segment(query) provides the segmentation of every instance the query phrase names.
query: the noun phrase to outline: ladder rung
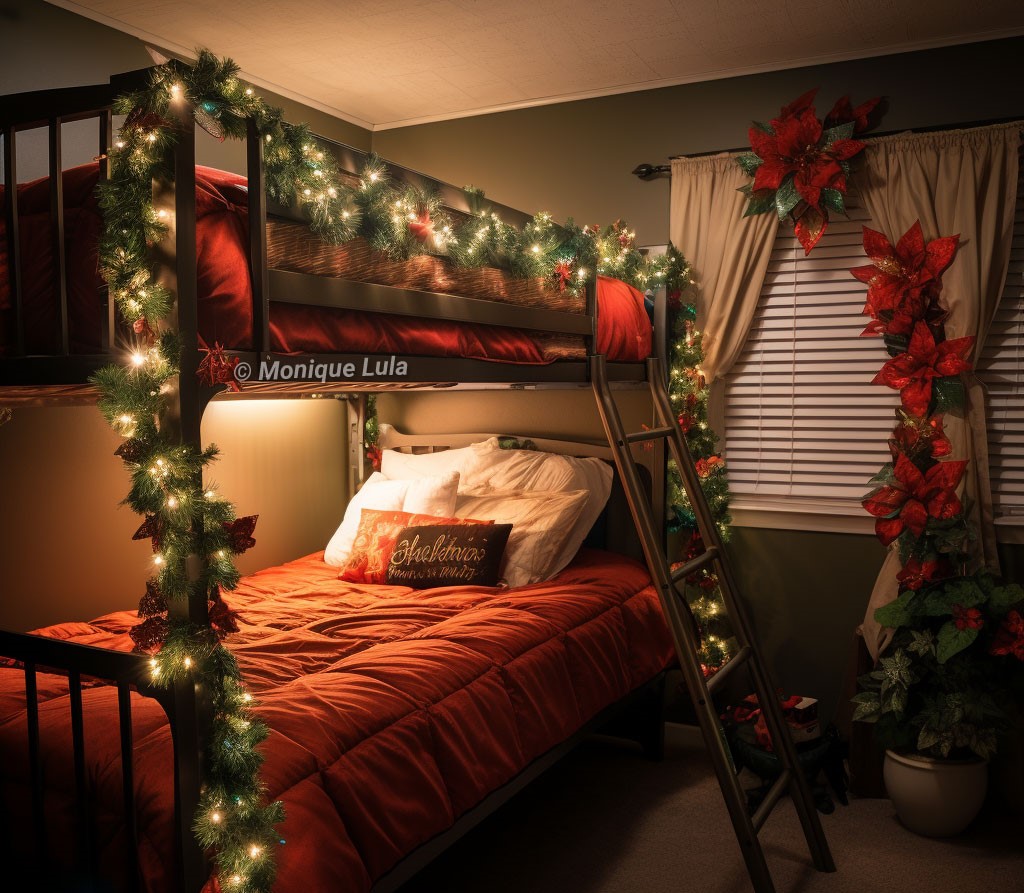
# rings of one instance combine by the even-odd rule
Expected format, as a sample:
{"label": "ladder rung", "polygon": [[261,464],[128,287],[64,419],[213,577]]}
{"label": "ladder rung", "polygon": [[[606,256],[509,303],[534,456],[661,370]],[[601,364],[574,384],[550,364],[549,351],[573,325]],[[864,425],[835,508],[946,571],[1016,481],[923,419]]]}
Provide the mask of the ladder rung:
{"label": "ladder rung", "polygon": [[792,776],[791,770],[787,768],[783,770],[770,788],[762,802],[755,812],[751,820],[755,831],[759,831],[778,802],[789,786]]}
{"label": "ladder rung", "polygon": [[752,655],[752,650],[749,645],[744,645],[739,651],[712,676],[707,681],[707,686],[709,693],[712,693],[722,686],[729,675],[745,663]]}
{"label": "ladder rung", "polygon": [[676,583],[708,565],[718,557],[718,548],[715,546],[709,546],[703,553],[672,571],[671,576],[672,582]]}
{"label": "ladder rung", "polygon": [[633,443],[647,441],[667,437],[672,435],[674,429],[670,427],[656,427],[650,429],[632,433],[625,435],[625,443]]}

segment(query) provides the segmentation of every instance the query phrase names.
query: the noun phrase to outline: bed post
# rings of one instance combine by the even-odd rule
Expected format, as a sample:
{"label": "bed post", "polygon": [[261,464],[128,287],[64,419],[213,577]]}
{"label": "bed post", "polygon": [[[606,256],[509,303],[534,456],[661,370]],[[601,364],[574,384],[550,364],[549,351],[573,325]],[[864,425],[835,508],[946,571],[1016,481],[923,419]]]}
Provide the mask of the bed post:
{"label": "bed post", "polygon": [[347,488],[349,501],[353,498],[366,477],[366,452],[364,442],[367,405],[367,395],[363,393],[348,395],[346,400],[347,414],[347,439],[348,459]]}
{"label": "bed post", "polygon": [[[167,211],[170,233],[156,248],[159,281],[174,294],[174,304],[169,319],[181,337],[180,375],[160,420],[161,430],[168,438],[201,450],[201,419],[208,395],[201,389],[197,371],[199,364],[197,321],[197,285],[195,208],[195,124],[191,106],[173,109],[178,136],[173,159],[174,183],[155,182],[154,203],[157,210]],[[204,759],[211,721],[209,698],[200,682],[185,680],[172,684],[176,721],[174,728],[175,772],[175,829],[178,840],[180,890],[190,893],[198,891],[208,876],[208,865],[191,829],[204,773]],[[187,604],[171,601],[169,614],[203,627],[209,624],[205,594],[193,593]],[[193,555],[188,558],[188,577],[193,581],[199,578],[203,556]],[[195,489],[202,489],[202,480],[194,482]]]}

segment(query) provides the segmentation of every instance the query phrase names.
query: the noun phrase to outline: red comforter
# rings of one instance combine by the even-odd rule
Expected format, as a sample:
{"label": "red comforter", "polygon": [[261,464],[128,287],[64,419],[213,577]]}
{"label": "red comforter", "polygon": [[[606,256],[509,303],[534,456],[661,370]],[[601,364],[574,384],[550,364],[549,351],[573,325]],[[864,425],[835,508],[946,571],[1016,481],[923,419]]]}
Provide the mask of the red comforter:
{"label": "red comforter", "polygon": [[[272,350],[287,353],[341,353],[460,357],[539,365],[565,355],[564,337],[556,349],[531,333],[516,329],[287,304],[271,304],[270,325]],[[197,170],[197,239],[200,333],[207,344],[218,342],[229,348],[249,349],[253,347],[251,282],[249,273],[245,178],[200,166]],[[102,283],[98,275],[96,250],[101,226],[94,193],[98,175],[97,165],[86,165],[63,172],[69,331],[71,353],[97,352],[102,321],[99,298]],[[53,272],[48,178],[19,186],[22,291],[28,354],[57,352],[58,314]],[[612,360],[637,363],[651,354],[651,327],[640,292],[617,280],[600,276],[598,287],[599,314],[598,351]],[[5,222],[0,215],[0,357],[13,342],[13,312],[7,270],[9,262]]]}
{"label": "red comforter", "polygon": [[[242,615],[241,631],[228,642],[272,732],[264,746],[263,776],[270,798],[284,800],[287,816],[281,830],[277,892],[365,891],[407,853],[450,826],[455,819],[605,707],[656,675],[671,659],[670,640],[647,572],[636,562],[608,553],[585,550],[552,582],[511,590],[459,587],[423,591],[342,583],[317,554],[246,578],[229,601]],[[170,847],[169,733],[154,702],[137,699],[134,706],[141,862],[151,890],[165,890]],[[108,687],[95,687],[85,695],[88,776],[100,803],[96,823],[102,863],[113,866],[124,843],[118,806],[120,782],[115,697]],[[70,839],[68,791],[73,790],[66,688],[58,677],[40,676],[41,718],[51,834]],[[0,668],[0,788],[25,794],[23,673]],[[134,613],[120,612],[89,622],[48,627],[41,634],[116,649],[128,649]]]}

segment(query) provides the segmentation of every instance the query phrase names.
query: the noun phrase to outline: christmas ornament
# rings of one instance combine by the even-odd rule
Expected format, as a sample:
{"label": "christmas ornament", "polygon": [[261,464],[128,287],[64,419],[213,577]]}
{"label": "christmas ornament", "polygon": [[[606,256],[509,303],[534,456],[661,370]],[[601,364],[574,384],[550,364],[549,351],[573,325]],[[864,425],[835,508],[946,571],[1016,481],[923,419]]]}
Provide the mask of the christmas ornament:
{"label": "christmas ornament", "polygon": [[233,373],[240,359],[236,356],[226,356],[222,345],[216,342],[213,348],[200,348],[205,354],[197,370],[197,375],[202,383],[209,387],[224,383],[232,392],[239,392],[241,388]]}
{"label": "christmas ornament", "polygon": [[149,450],[145,442],[141,440],[133,438],[128,438],[115,450],[115,454],[121,458],[127,463],[132,464],[139,464],[141,460],[148,454]]}
{"label": "christmas ornament", "polygon": [[140,600],[138,610],[139,617],[147,618],[163,614],[167,611],[167,603],[159,591],[156,581],[150,579],[146,584],[146,593]]}
{"label": "christmas ornament", "polygon": [[158,552],[162,548],[162,544],[164,529],[164,523],[160,517],[155,515],[147,515],[144,521],[132,536],[133,541],[149,538],[152,540],[152,547],[154,552]]}
{"label": "christmas ornament", "polygon": [[562,260],[555,264],[553,272],[557,287],[560,292],[565,290],[568,284],[572,281],[573,271],[573,266],[570,261]]}
{"label": "christmas ornament", "polygon": [[254,546],[256,542],[252,535],[258,519],[258,515],[250,515],[228,522],[224,522],[222,526],[228,534],[231,550],[237,554],[243,553]]}
{"label": "christmas ornament", "polygon": [[136,646],[137,650],[150,654],[156,654],[163,646],[167,638],[170,627],[168,621],[160,616],[152,616],[132,628],[129,632],[130,637]]}

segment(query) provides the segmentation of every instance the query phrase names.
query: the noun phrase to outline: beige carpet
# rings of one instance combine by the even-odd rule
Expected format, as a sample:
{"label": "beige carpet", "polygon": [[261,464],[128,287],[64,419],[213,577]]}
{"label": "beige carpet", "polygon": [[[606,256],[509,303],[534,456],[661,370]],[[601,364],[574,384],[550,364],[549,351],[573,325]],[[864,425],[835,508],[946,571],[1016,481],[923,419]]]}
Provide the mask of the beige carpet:
{"label": "beige carpet", "polygon": [[[714,778],[700,746],[686,730],[672,726],[667,758],[658,764],[646,760],[628,745],[597,739],[589,741],[479,827],[406,886],[401,893],[693,893],[747,893],[751,888]],[[784,799],[769,820],[761,836],[778,893],[999,893],[1024,890],[1024,822],[989,807],[964,836],[946,842],[921,838],[903,829],[886,800],[855,800],[822,819],[839,872],[821,875],[811,867],[792,804]]]}

